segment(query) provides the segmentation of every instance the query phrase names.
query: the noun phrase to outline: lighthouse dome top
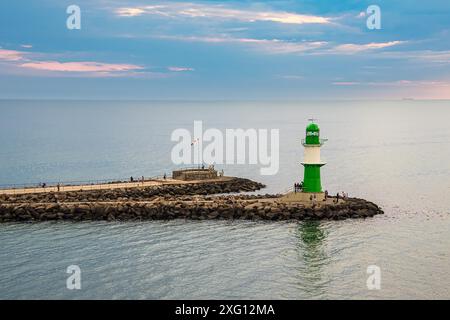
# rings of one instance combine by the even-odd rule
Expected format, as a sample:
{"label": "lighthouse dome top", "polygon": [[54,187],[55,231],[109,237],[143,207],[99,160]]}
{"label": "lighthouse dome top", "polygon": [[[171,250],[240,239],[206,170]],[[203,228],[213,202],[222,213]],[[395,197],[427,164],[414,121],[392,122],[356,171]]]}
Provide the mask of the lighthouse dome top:
{"label": "lighthouse dome top", "polygon": [[319,130],[319,126],[315,123],[311,123],[306,127],[306,131],[313,132],[318,132]]}
{"label": "lighthouse dome top", "polygon": [[320,131],[319,127],[316,123],[312,122],[308,124],[306,128],[306,133],[305,144],[308,145],[319,145],[321,144],[319,136],[320,135]]}

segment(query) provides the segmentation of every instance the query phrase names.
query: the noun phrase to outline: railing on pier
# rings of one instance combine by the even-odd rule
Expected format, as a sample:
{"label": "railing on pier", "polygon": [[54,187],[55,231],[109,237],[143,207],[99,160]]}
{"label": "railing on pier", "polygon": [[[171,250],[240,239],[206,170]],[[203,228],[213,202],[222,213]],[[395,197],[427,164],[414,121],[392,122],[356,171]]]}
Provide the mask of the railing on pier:
{"label": "railing on pier", "polygon": [[[7,184],[0,184],[0,194],[6,193],[10,194],[23,193],[32,189],[37,192],[52,191],[63,191],[70,189],[70,190],[80,190],[107,189],[111,187],[111,185],[124,185],[124,187],[131,186],[137,186],[146,182],[153,181],[164,182],[164,175],[156,175],[149,177],[142,176],[138,178],[134,178],[132,182],[130,178],[126,179],[121,178],[113,179],[82,180],[62,181],[55,181],[35,183]],[[79,189],[74,188],[79,187]]]}
{"label": "railing on pier", "polygon": [[[33,192],[58,191],[58,185],[59,187],[59,191],[77,190],[109,189],[111,184],[120,185],[124,184],[124,187],[131,186],[139,186],[139,184],[151,181],[160,182],[164,182],[164,176],[169,179],[172,175],[157,175],[149,177],[136,177],[132,182],[130,178],[105,179],[87,180],[57,181],[45,181],[37,183],[4,184],[0,184],[0,194],[8,193],[9,194],[24,193],[34,188]],[[193,170],[204,167],[207,170],[209,167],[200,164],[198,165],[175,168],[175,170]],[[79,187],[79,189],[75,189],[75,187]],[[44,182],[46,186],[43,186]]]}

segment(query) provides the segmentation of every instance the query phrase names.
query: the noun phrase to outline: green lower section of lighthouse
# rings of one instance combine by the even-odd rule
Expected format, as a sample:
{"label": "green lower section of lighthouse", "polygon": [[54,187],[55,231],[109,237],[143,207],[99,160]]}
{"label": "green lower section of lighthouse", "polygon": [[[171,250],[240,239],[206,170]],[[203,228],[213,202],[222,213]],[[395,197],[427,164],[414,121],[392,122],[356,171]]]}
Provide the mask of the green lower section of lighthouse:
{"label": "green lower section of lighthouse", "polygon": [[303,191],[306,192],[322,192],[321,181],[320,172],[320,168],[323,164],[304,164],[304,170]]}

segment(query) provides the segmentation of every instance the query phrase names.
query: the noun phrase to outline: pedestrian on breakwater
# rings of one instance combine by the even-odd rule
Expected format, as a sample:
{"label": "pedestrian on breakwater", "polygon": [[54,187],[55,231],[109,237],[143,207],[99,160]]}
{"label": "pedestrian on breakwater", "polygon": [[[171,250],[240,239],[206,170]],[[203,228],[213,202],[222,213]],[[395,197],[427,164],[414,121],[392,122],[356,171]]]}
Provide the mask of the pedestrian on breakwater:
{"label": "pedestrian on breakwater", "polygon": [[57,192],[60,192],[60,185],[58,182],[57,187]]}
{"label": "pedestrian on breakwater", "polygon": [[325,196],[324,201],[326,201],[328,197],[328,192],[326,189],[324,194]]}
{"label": "pedestrian on breakwater", "polygon": [[315,195],[311,195],[310,197],[312,204],[312,208],[315,208],[317,204],[316,201],[316,195],[314,194]]}
{"label": "pedestrian on breakwater", "polygon": [[166,180],[167,176],[166,177],[166,173],[164,173],[163,179]]}
{"label": "pedestrian on breakwater", "polygon": [[131,183],[132,181],[133,183],[134,179],[131,175],[130,180]]}
{"label": "pedestrian on breakwater", "polygon": [[336,195],[336,203],[340,202],[339,201],[339,191]]}

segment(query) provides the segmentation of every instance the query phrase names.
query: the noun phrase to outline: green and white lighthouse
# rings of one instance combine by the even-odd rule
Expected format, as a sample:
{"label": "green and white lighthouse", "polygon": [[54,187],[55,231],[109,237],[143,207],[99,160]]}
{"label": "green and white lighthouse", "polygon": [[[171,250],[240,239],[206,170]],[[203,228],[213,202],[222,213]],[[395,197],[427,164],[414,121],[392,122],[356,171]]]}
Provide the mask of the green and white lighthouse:
{"label": "green and white lighthouse", "polygon": [[320,130],[314,119],[309,119],[310,122],[306,128],[306,135],[305,139],[302,139],[302,144],[304,147],[304,159],[301,163],[304,167],[303,192],[310,193],[320,193],[322,192],[320,168],[327,163],[321,161],[320,153],[320,149],[326,140],[327,139],[320,139]]}
{"label": "green and white lighthouse", "polygon": [[307,204],[315,203],[315,201],[321,202],[326,200],[326,196],[325,192],[322,192],[321,177],[320,171],[322,166],[327,164],[321,160],[320,150],[324,143],[328,139],[321,139],[319,126],[315,123],[315,119],[307,119],[311,122],[306,126],[306,134],[305,138],[301,140],[302,144],[304,147],[304,157],[301,163],[304,168],[304,175],[302,183],[295,183],[293,191],[286,193],[281,199],[281,201],[288,202],[293,202]]}

